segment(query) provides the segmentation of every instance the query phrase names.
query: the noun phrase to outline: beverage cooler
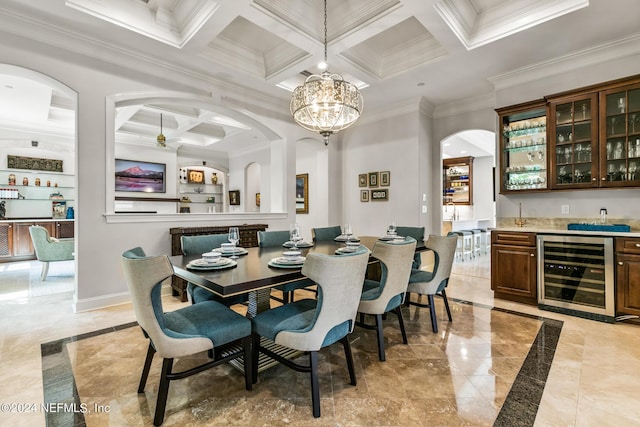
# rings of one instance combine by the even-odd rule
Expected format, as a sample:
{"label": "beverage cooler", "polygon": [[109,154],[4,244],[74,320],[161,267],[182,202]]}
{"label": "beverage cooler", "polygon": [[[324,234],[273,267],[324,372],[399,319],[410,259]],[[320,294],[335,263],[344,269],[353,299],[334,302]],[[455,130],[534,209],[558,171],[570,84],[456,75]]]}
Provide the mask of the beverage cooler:
{"label": "beverage cooler", "polygon": [[594,237],[546,235],[537,235],[538,263],[538,300],[539,308],[602,321],[613,322],[615,313],[614,284],[613,237]]}

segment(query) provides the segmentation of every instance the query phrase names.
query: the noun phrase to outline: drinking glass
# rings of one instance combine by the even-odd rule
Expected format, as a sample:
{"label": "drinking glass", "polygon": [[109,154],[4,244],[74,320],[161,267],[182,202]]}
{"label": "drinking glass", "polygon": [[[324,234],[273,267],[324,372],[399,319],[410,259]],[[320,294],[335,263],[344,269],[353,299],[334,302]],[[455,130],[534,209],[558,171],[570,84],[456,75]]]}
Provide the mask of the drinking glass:
{"label": "drinking glass", "polygon": [[237,259],[238,257],[236,254],[236,246],[239,241],[239,232],[238,227],[230,227],[229,230],[228,239],[234,246],[234,252],[232,256],[230,257],[233,259]]}
{"label": "drinking glass", "polygon": [[343,226],[343,234],[345,237],[346,241],[348,241],[351,239],[352,235],[352,229],[350,224],[348,223]]}
{"label": "drinking glass", "polygon": [[393,222],[388,226],[387,230],[387,234],[390,235],[395,235],[396,233],[396,228],[395,221],[391,221]]}
{"label": "drinking glass", "polygon": [[294,250],[298,250],[298,246],[299,242],[303,240],[303,238],[300,233],[300,228],[298,223],[295,223],[290,225],[290,239],[293,243]]}

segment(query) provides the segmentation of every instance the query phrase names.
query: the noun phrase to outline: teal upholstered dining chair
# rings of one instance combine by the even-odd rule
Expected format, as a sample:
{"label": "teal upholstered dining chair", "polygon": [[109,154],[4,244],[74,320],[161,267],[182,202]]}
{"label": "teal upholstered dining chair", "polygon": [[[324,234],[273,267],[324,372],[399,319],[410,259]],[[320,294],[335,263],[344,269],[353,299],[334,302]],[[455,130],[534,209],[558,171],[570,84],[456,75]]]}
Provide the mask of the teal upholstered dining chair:
{"label": "teal upholstered dining chair", "polygon": [[[403,242],[388,242],[376,241],[371,255],[380,262],[381,277],[379,281],[367,279],[364,282],[363,290],[358,309],[360,320],[356,325],[370,329],[377,329],[378,354],[380,361],[386,361],[385,353],[383,327],[383,315],[390,311],[397,315],[404,344],[408,344],[401,308],[407,288],[417,241],[411,237],[407,237]],[[364,315],[373,315],[375,319],[375,326],[364,323]]]}
{"label": "teal upholstered dining chair", "polygon": [[[429,308],[433,333],[438,331],[434,297],[436,295],[442,298],[445,306],[449,321],[453,321],[445,289],[448,283],[455,255],[458,240],[457,236],[442,236],[430,235],[425,245],[434,252],[434,264],[433,271],[426,271],[418,269],[412,269],[407,290],[406,305],[412,305]],[[409,295],[413,293],[420,295],[426,295],[428,298],[428,304],[424,304],[420,302],[412,301]]]}
{"label": "teal upholstered dining chair", "polygon": [[[181,247],[183,254],[187,256],[194,255],[199,255],[220,247],[222,243],[228,242],[228,233],[223,234],[218,234],[196,235],[189,236],[185,235],[181,236]],[[193,304],[200,302],[210,300],[215,300],[229,306],[245,302],[247,299],[247,295],[239,295],[227,298],[223,298],[190,282],[187,285],[187,292]]]}
{"label": "teal upholstered dining chair", "polygon": [[[400,236],[408,236],[414,238],[417,242],[421,244],[425,239],[425,227],[401,226],[396,226],[396,233]],[[419,269],[422,263],[421,255],[418,251],[414,255],[414,259],[412,267],[414,269]]]}
{"label": "teal upholstered dining chair", "polygon": [[[290,236],[289,231],[284,230],[280,231],[258,231],[257,234],[258,246],[263,248],[270,247],[282,247],[282,245],[288,241]],[[283,297],[281,300],[277,297],[271,296],[271,298],[284,304],[286,304],[294,300],[294,293],[296,289],[301,289],[316,285],[310,280],[306,278],[278,286],[274,288],[282,292]]]}
{"label": "teal upholstered dining chair", "polygon": [[[311,380],[312,404],[314,417],[320,417],[320,397],[318,371],[318,350],[340,341],[344,348],[351,384],[356,386],[356,378],[348,335],[353,329],[355,319],[370,252],[365,248],[348,255],[327,255],[315,253],[308,254],[301,272],[318,286],[318,299],[303,299],[262,312],[252,319],[253,337],[253,358],[254,381],[257,381],[257,364],[259,351],[297,371],[310,373]],[[260,345],[260,337],[265,337],[280,345],[296,350],[309,352],[309,365],[304,366],[287,359]]]}
{"label": "teal upholstered dining chair", "polygon": [[[173,275],[173,268],[167,256],[146,256],[143,250],[138,247],[124,252],[122,256],[125,277],[131,297],[136,318],[145,335],[150,341],[137,393],[143,393],[155,352],[163,359],[154,418],[154,425],[159,426],[163,423],[170,381],[184,378],[239,357],[244,357],[245,386],[247,390],[252,390],[251,321],[227,307],[215,301],[207,301],[187,306],[174,311],[165,313],[162,306],[161,291],[162,283]],[[173,372],[173,359],[201,353],[211,353],[214,359],[180,372]]]}
{"label": "teal upholstered dining chair", "polygon": [[312,228],[311,230],[312,234],[312,238],[314,242],[330,241],[334,241],[335,238],[341,235],[342,231],[340,226],[332,226],[328,227]]}
{"label": "teal upholstered dining chair", "polygon": [[36,258],[42,263],[41,280],[45,281],[47,276],[50,262],[65,261],[74,260],[74,239],[59,239],[51,238],[47,229],[41,226],[34,225],[29,227],[29,229],[35,252]]}

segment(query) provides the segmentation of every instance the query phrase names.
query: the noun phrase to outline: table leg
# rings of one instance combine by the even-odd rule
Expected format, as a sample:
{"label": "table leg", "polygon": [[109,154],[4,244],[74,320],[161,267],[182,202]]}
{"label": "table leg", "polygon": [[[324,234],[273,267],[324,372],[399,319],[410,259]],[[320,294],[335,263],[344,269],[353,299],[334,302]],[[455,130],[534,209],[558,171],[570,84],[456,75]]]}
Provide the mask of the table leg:
{"label": "table leg", "polygon": [[270,308],[270,297],[271,289],[267,288],[250,292],[248,296],[248,304],[247,317],[252,318],[256,316],[257,314],[267,310]]}

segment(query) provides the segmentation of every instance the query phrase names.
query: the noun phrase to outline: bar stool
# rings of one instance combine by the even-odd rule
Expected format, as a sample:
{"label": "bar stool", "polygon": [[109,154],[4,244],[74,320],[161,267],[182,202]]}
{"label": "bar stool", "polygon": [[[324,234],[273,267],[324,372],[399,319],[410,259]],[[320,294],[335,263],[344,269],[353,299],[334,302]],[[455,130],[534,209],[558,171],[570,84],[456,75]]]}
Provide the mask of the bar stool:
{"label": "bar stool", "polygon": [[453,256],[457,259],[462,259],[463,257],[463,234],[460,232],[451,231],[446,235],[449,236],[457,236],[457,243],[456,245],[455,256]]}
{"label": "bar stool", "polygon": [[470,230],[473,234],[473,247],[472,251],[474,258],[475,256],[479,256],[481,255],[482,247],[482,231],[479,229],[472,229]]}
{"label": "bar stool", "polygon": [[468,255],[470,261],[473,256],[473,232],[466,230],[461,230],[463,243],[462,252],[462,261]]}
{"label": "bar stool", "polygon": [[486,237],[485,240],[485,252],[486,254],[490,254],[491,252],[491,231],[484,229]]}

